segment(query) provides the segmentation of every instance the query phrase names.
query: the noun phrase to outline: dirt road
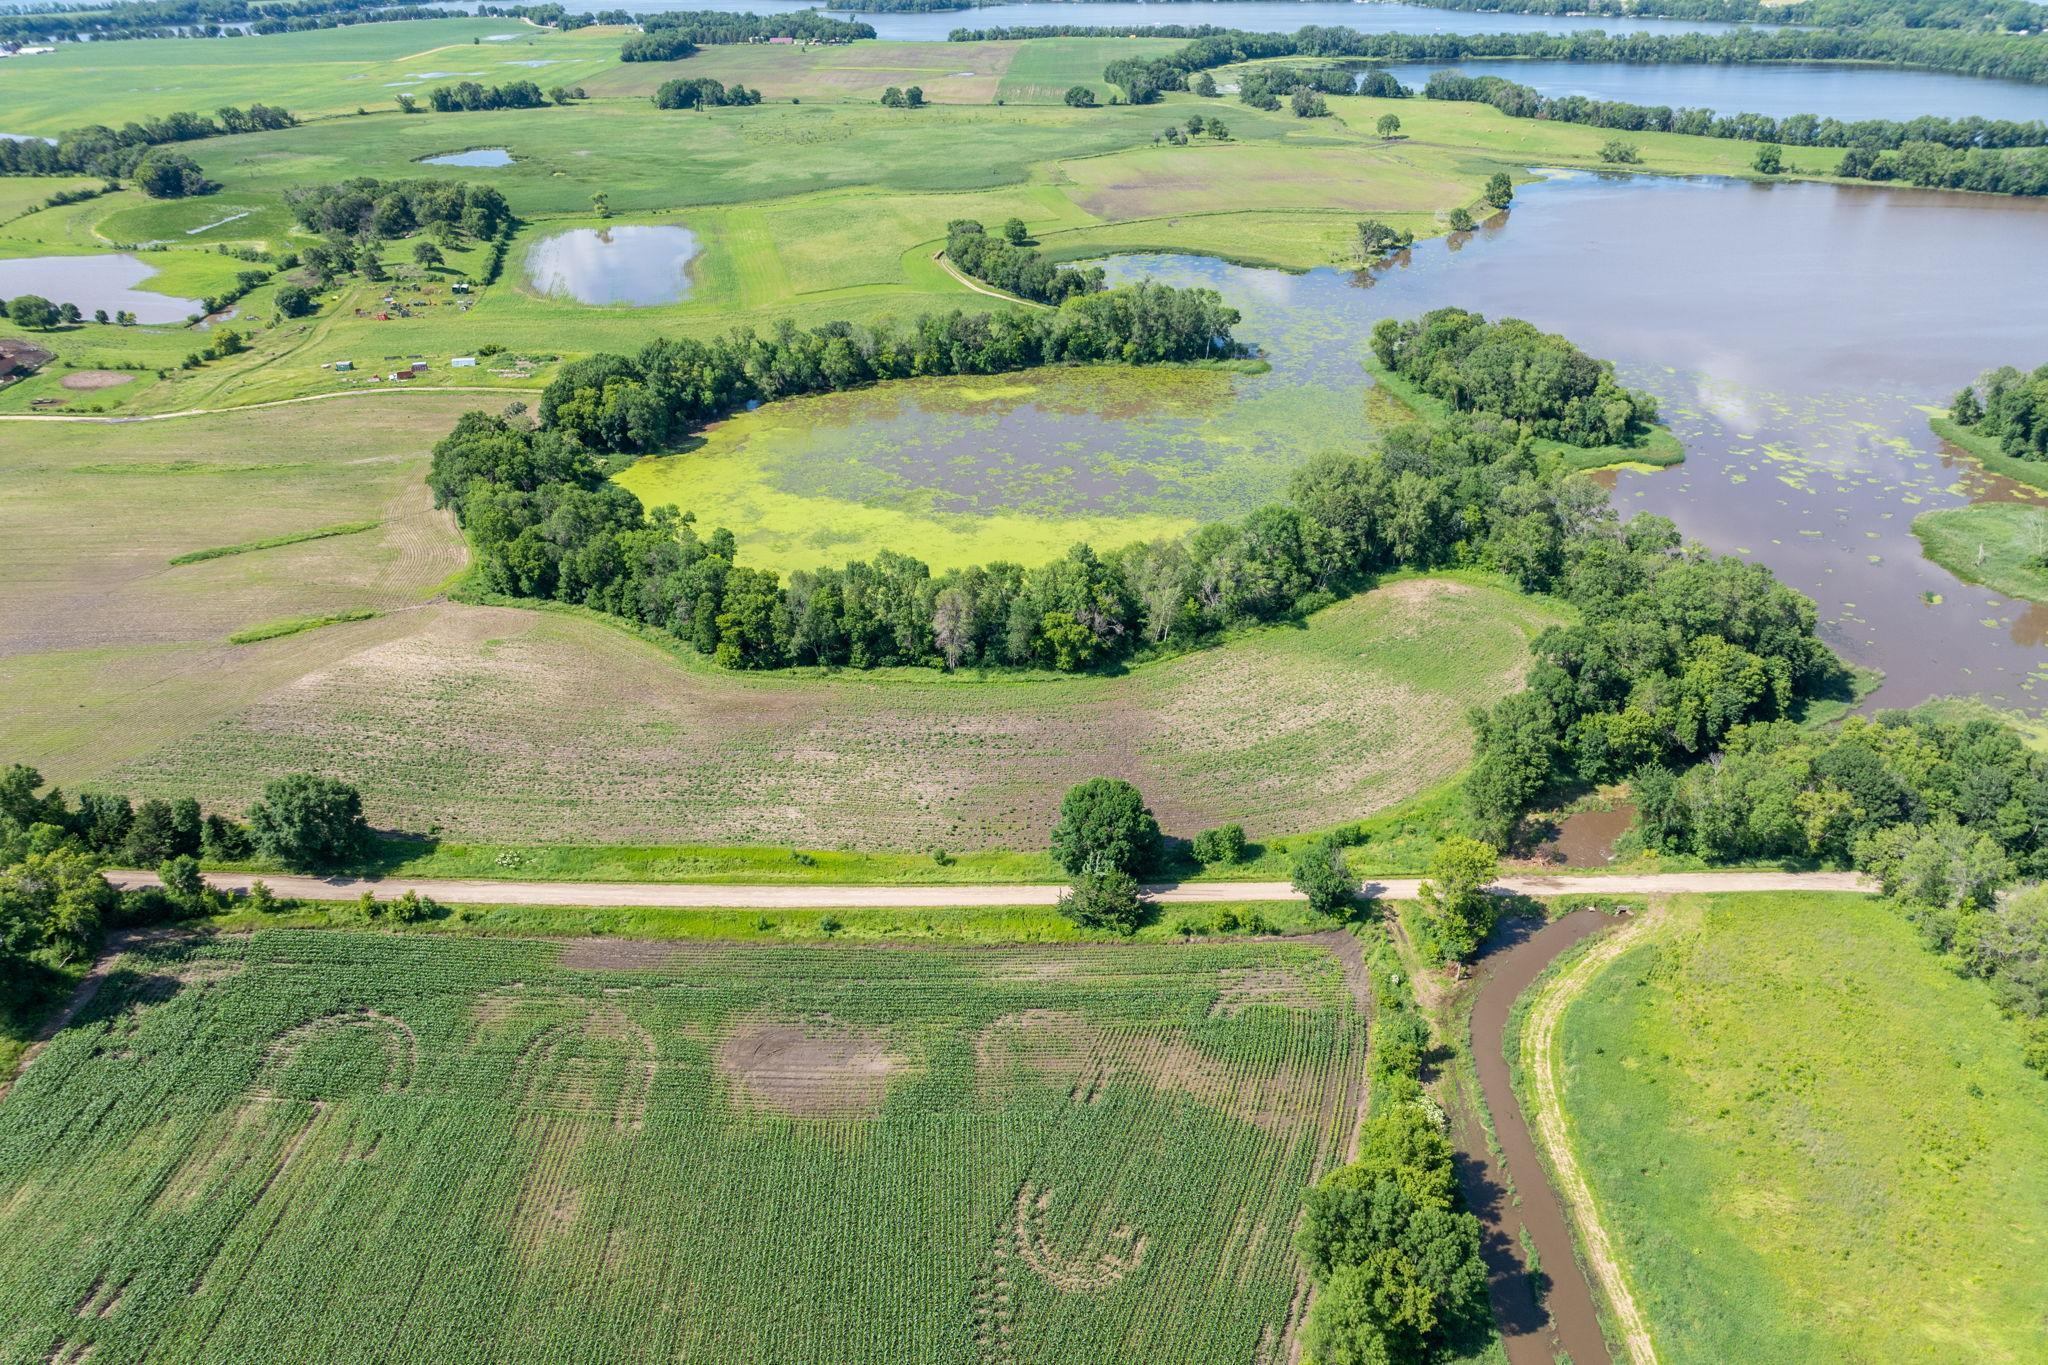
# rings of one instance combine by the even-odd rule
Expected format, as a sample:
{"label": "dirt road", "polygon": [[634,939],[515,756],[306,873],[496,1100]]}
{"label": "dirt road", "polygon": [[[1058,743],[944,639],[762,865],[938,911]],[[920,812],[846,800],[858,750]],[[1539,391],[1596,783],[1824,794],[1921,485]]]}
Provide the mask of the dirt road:
{"label": "dirt road", "polygon": [[[218,873],[206,879],[218,889],[244,890],[260,879],[279,897],[317,901],[354,900],[366,889],[385,899],[412,890],[443,903],[585,907],[781,909],[1012,907],[1055,904],[1064,889],[1059,884],[937,885],[724,884],[629,882],[572,882],[328,877]],[[1855,873],[1726,872],[1602,876],[1510,876],[1495,884],[1500,893],[1547,895],[1591,893],[1654,894],[1759,891],[1871,891],[1875,885]],[[1285,882],[1195,882],[1147,887],[1147,895],[1161,905],[1302,900]],[[1367,882],[1366,894],[1388,899],[1414,899],[1420,878],[1392,878]],[[153,872],[109,871],[109,880],[123,889],[157,883]]]}

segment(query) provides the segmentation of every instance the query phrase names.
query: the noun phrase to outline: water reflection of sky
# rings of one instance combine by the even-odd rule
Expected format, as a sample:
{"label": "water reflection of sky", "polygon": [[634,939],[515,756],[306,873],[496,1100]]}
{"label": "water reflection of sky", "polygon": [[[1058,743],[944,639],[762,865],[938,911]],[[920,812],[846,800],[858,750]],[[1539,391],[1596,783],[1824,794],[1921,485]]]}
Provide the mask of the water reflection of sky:
{"label": "water reflection of sky", "polygon": [[1356,364],[1373,320],[1450,304],[1529,319],[1615,361],[1627,380],[1656,392],[1689,454],[1682,469],[1613,480],[1622,509],[1660,512],[1715,549],[1757,557],[1818,601],[1829,639],[1850,658],[1887,671],[1881,702],[1900,705],[1945,692],[1977,692],[2013,705],[2048,706],[2048,658],[2041,649],[2045,613],[1962,583],[1921,557],[1909,525],[1918,512],[2011,491],[1943,459],[1924,412],[1987,366],[2048,358],[2048,207],[2023,201],[1821,186],[1572,177],[1528,188],[1507,220],[1462,242],[1427,242],[1391,269],[1363,280],[1333,269],[1293,276],[1186,257],[1122,257],[1111,263],[1113,276],[1216,286],[1247,315],[1239,334],[1262,343],[1275,371],[1242,383],[1248,399],[1265,386],[1315,387],[1343,402],[1364,383]]}
{"label": "water reflection of sky", "polygon": [[686,268],[699,249],[696,238],[688,229],[670,226],[616,226],[599,229],[574,229],[549,236],[533,246],[526,263],[533,286],[545,294],[565,294],[582,303],[647,305],[674,302],[688,295],[690,284]]}

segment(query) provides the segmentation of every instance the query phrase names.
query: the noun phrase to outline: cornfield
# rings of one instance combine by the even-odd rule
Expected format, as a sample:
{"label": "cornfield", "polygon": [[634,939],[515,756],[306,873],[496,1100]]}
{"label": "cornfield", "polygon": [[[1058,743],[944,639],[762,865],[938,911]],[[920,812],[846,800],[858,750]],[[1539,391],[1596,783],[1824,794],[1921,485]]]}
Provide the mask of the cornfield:
{"label": "cornfield", "polygon": [[998,949],[574,944],[281,931],[134,950],[0,1104],[0,1359],[27,1362],[224,1360],[989,1362],[1278,1361],[1301,1302],[1291,1236],[1302,1187],[1341,1157],[1359,1107],[1366,1027],[1342,965],[1326,947],[1280,943]]}

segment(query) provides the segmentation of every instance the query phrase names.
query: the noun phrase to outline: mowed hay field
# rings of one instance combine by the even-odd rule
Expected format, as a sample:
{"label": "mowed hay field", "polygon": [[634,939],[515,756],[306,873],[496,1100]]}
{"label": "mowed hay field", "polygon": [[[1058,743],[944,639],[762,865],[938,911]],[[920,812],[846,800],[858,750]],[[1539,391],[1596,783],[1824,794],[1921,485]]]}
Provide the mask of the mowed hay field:
{"label": "mowed hay field", "polygon": [[2019,1029],[1998,1014],[1982,984],[1957,978],[1895,912],[1866,897],[1749,896],[1703,899],[1663,912],[1668,919],[1594,979],[1560,1026],[1564,1106],[1580,1159],[1663,1358],[1669,1361],[1748,1362],[2039,1360],[2048,1349],[2041,1260],[2048,1249],[2048,1115],[2040,1078],[2022,1065]]}
{"label": "mowed hay field", "polygon": [[1281,1361],[1300,1298],[1291,1234],[1303,1186],[1346,1155],[1363,1099],[1364,988],[1328,944],[1002,949],[695,947],[596,940],[569,943],[270,931],[137,949],[118,961],[91,1005],[20,1074],[0,1113],[0,1356],[22,1360],[293,1359],[407,1361],[652,1359],[877,1362]]}

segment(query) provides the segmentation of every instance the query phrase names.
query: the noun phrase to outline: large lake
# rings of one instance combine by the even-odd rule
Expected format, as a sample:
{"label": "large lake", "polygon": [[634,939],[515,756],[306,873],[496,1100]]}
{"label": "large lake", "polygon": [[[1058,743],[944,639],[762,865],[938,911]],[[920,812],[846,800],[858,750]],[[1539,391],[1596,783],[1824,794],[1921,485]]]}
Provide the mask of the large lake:
{"label": "large lake", "polygon": [[1577,96],[1655,106],[1702,107],[1725,113],[1749,112],[1779,117],[1802,113],[1852,120],[1930,115],[2048,121],[2048,86],[1921,70],[1808,63],[1729,65],[1641,65],[1528,60],[1467,61],[1448,63],[1390,63],[1383,66],[1403,84],[1419,90],[1435,71],[1452,70],[1474,75],[1496,75],[1534,88],[1546,96]]}
{"label": "large lake", "polygon": [[2013,705],[2048,705],[2048,611],[1964,584],[1922,557],[1909,525],[1918,512],[2016,492],[1946,454],[1926,426],[1927,411],[1988,366],[2048,360],[2048,204],[2012,199],[1812,185],[1578,175],[1527,188],[1504,220],[1462,240],[1432,240],[1386,271],[1360,276],[1328,269],[1295,276],[1194,258],[1118,258],[1112,276],[1215,286],[1246,312],[1240,335],[1267,344],[1275,371],[1243,386],[1296,385],[1354,404],[1362,384],[1355,365],[1373,321],[1449,304],[1529,319],[1615,361],[1626,379],[1657,394],[1688,455],[1676,470],[1615,476],[1621,510],[1661,512],[1714,549],[1757,557],[1818,602],[1828,640],[1850,659],[1886,670],[1880,704],[1907,705],[1940,693],[1979,693]]}
{"label": "large lake", "polygon": [[[1346,27],[1368,32],[1446,33],[1559,32],[1598,29],[1615,32],[1718,33],[1745,27],[1770,29],[1781,26],[1657,19],[1573,17],[1445,10],[1399,3],[1331,3],[1327,0],[1189,0],[1185,3],[1080,2],[995,4],[972,9],[915,13],[856,13],[826,10],[837,17],[868,23],[882,40],[943,41],[953,29],[1055,25],[1138,27],[1154,25],[1214,25],[1254,32],[1292,32],[1304,26]],[[690,0],[685,9],[733,13],[781,14],[818,7],[793,0]],[[605,8],[639,15],[678,9],[677,0],[612,0]],[[468,0],[446,6],[473,12],[478,6]]]}

